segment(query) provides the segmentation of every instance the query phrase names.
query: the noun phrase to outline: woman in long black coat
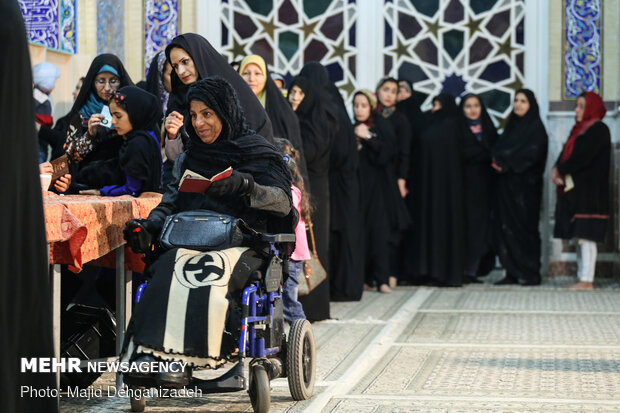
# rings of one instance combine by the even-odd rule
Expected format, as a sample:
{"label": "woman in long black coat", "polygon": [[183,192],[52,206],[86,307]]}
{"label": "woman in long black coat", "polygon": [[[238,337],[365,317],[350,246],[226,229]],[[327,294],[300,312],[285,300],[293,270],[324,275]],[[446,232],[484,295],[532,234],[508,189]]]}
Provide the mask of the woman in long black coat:
{"label": "woman in long black coat", "polygon": [[[301,137],[305,154],[310,183],[312,190],[310,200],[312,211],[311,215],[318,256],[324,268],[329,269],[330,194],[329,183],[330,152],[332,144],[332,138],[330,134],[328,113],[313,83],[302,75],[293,79],[288,92],[288,99],[300,122]],[[329,272],[328,278],[306,296],[299,297],[308,320],[318,321],[330,318],[329,304],[330,296]]]}
{"label": "woman in long black coat", "polygon": [[0,223],[1,238],[0,251],[0,346],[0,384],[4,392],[0,400],[0,409],[3,413],[44,412],[54,413],[58,411],[58,399],[54,397],[30,397],[26,394],[20,396],[20,390],[25,387],[36,391],[55,388],[55,375],[51,373],[20,373],[20,358],[54,357],[52,322],[52,308],[46,252],[45,227],[38,167],[38,148],[34,126],[34,110],[32,102],[32,79],[27,37],[21,12],[17,2],[1,1],[0,14],[6,19],[0,28],[0,38],[3,44],[3,57],[0,61],[0,121],[3,126],[2,145],[5,156],[2,168],[4,180],[3,193],[5,198],[1,204]]}
{"label": "woman in long black coat", "polygon": [[391,122],[387,119],[374,113],[376,103],[370,91],[366,90],[355,92],[353,106],[355,119],[354,128],[358,141],[358,147],[360,162],[360,176],[363,183],[361,190],[362,199],[361,204],[363,222],[362,231],[365,281],[369,284],[376,282],[377,288],[382,293],[392,293],[389,283],[391,247],[389,242],[392,233],[397,229],[393,227],[394,221],[389,218],[407,213],[404,201],[400,195],[393,169],[389,167],[397,151],[396,138]]}
{"label": "woman in long black coat", "polygon": [[330,300],[335,301],[355,301],[361,299],[363,280],[362,275],[362,260],[360,238],[361,216],[359,208],[360,196],[359,165],[356,138],[342,96],[334,83],[330,81],[326,68],[318,62],[309,62],[303,68],[299,75],[309,78],[319,90],[324,101],[329,103],[329,113],[334,121],[330,133],[333,138],[330,153],[329,178],[330,198],[330,235],[329,239],[330,265],[328,270],[330,279]]}
{"label": "woman in long black coat", "polygon": [[611,146],[609,129],[602,121],[606,113],[602,98],[594,92],[585,92],[578,97],[576,104],[576,122],[566,143],[551,173],[551,179],[557,186],[557,201],[555,213],[554,237],[565,239],[577,238],[578,247],[578,276],[579,282],[571,287],[575,289],[592,289],[596,264],[597,248],[596,243],[604,241],[609,219],[609,175]]}
{"label": "woman in long black coat", "polygon": [[492,150],[493,166],[498,172],[494,198],[492,232],[492,243],[506,271],[505,277],[496,284],[538,285],[541,281],[540,269],[541,247],[539,228],[540,211],[543,187],[543,175],[546,163],[548,143],[547,134],[539,114],[539,108],[533,92],[527,89],[521,89],[515,94],[514,107],[503,133]]}
{"label": "woman in long black coat", "polygon": [[434,107],[428,118],[428,126],[421,134],[419,147],[420,153],[418,158],[420,162],[417,168],[416,191],[414,195],[417,199],[413,220],[414,248],[410,252],[412,259],[410,270],[413,274],[413,281],[417,283],[428,283],[441,286],[461,286],[463,281],[463,187],[461,157],[459,145],[461,126],[458,109],[452,95],[441,94],[433,99]]}
{"label": "woman in long black coat", "polygon": [[460,107],[462,114],[462,131],[460,145],[463,167],[464,201],[465,259],[464,263],[465,281],[477,282],[476,278],[482,257],[489,252],[489,245],[490,199],[494,174],[491,165],[491,150],[498,137],[496,129],[484,105],[478,96],[472,93],[464,95],[461,99]]}

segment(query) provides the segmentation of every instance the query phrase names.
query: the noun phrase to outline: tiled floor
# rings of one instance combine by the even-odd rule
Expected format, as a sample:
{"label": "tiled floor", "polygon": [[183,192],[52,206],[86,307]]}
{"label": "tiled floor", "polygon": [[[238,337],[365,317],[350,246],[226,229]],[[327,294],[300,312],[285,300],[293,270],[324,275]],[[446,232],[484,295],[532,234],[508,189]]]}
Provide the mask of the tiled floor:
{"label": "tiled floor", "polygon": [[[600,289],[590,292],[574,292],[560,288],[573,280],[556,278],[539,287],[495,287],[488,284],[473,285],[457,289],[399,287],[393,294],[365,293],[361,303],[332,303],[332,316],[336,319],[313,324],[317,347],[317,385],[314,398],[304,402],[294,402],[290,396],[286,379],[272,381],[272,412],[279,412],[564,412],[620,412],[620,291],[615,280],[599,283]],[[252,411],[247,392],[180,399],[158,398],[147,400],[147,412],[239,412]],[[129,400],[116,397],[102,397],[97,399],[61,399],[61,412],[108,412],[129,411]],[[106,374],[96,382],[96,386],[114,385],[114,376]]]}

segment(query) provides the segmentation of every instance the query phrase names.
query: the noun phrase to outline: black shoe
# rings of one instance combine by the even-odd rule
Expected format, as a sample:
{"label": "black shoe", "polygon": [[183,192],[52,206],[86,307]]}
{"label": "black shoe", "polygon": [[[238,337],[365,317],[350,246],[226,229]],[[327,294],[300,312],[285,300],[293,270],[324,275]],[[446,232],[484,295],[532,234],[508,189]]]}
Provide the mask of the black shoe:
{"label": "black shoe", "polygon": [[160,372],[155,375],[155,380],[158,386],[176,388],[181,388],[186,386],[189,384],[192,377],[192,368],[187,364],[183,372],[181,363],[175,362],[169,362],[168,364],[169,372]]}
{"label": "black shoe", "polygon": [[541,284],[541,280],[540,279],[538,280],[527,280],[523,281],[519,280],[519,284],[522,286],[537,286]]}
{"label": "black shoe", "polygon": [[[153,378],[155,375],[155,373],[150,372],[151,368],[151,363],[156,363],[157,359],[151,355],[147,354],[143,354],[138,357],[132,361],[136,366],[137,371],[133,371],[127,374],[134,378]],[[141,367],[142,364],[145,367]]]}
{"label": "black shoe", "polygon": [[498,281],[493,284],[496,285],[510,285],[519,284],[519,283],[517,279],[509,275],[506,275],[505,277]]}
{"label": "black shoe", "polygon": [[[131,361],[138,367],[127,373],[123,373],[123,381],[130,385],[142,386],[149,387],[155,384],[155,373],[150,372],[152,362],[157,362],[157,359],[150,355],[147,354],[143,354]],[[142,364],[146,365],[141,368]]]}

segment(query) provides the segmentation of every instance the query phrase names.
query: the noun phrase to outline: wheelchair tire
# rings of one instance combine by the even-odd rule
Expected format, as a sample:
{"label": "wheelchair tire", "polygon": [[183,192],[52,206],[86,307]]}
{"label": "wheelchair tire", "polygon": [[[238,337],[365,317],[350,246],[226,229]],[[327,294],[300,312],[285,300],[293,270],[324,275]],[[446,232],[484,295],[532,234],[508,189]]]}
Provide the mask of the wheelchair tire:
{"label": "wheelchair tire", "polygon": [[[130,401],[131,411],[134,412],[142,412],[145,410],[146,404],[146,397],[143,395],[137,398],[135,397],[130,397]],[[131,388],[134,389],[136,388]]]}
{"label": "wheelchair tire", "polygon": [[262,365],[257,364],[250,368],[250,373],[249,388],[248,390],[253,409],[255,413],[268,413],[270,410],[271,393],[269,377],[265,369]]}
{"label": "wheelchair tire", "polygon": [[293,321],[290,329],[287,344],[287,356],[286,367],[290,393],[293,399],[297,401],[309,399],[313,395],[316,373],[316,358],[314,337],[311,325],[309,321],[302,319]]}

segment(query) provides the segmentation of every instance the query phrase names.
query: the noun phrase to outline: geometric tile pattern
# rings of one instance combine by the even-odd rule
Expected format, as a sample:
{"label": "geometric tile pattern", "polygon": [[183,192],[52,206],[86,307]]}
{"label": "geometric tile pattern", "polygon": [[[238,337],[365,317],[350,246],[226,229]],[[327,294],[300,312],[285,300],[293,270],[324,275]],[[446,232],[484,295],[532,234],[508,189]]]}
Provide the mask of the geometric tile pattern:
{"label": "geometric tile pattern", "polygon": [[601,86],[601,59],[602,55],[601,38],[602,5],[600,0],[566,0],[564,4],[565,11],[564,15],[565,23],[564,52],[564,90],[563,99],[575,99],[582,91],[593,91],[600,94]]}
{"label": "geometric tile pattern", "polygon": [[[522,398],[555,397],[562,395],[567,398],[590,400],[603,399],[620,401],[620,393],[616,390],[620,383],[620,350],[610,351],[570,349],[566,350],[512,349],[508,347],[500,349],[479,348],[475,349],[459,348],[423,349],[395,346],[357,385],[352,393],[380,395],[451,396],[461,394],[470,397],[487,397],[492,393],[494,397],[518,397]],[[405,362],[408,369],[399,368]]]}
{"label": "geometric tile pattern", "polygon": [[144,66],[146,69],[145,75],[148,74],[148,68],[153,57],[160,51],[164,49],[167,45],[178,33],[178,12],[179,0],[146,0],[144,17],[145,23],[145,51]]}
{"label": "geometric tile pattern", "polygon": [[409,1],[385,0],[383,10],[385,27],[383,64],[385,73],[409,79],[413,83],[419,101],[430,107],[432,96],[444,91],[460,97],[465,91],[480,94],[496,124],[500,124],[510,113],[514,92],[524,84],[524,4],[522,0],[434,0],[413,0]]}
{"label": "geometric tile pattern", "polygon": [[443,310],[466,311],[471,310],[524,312],[539,311],[568,312],[611,312],[620,313],[620,300],[617,292],[601,290],[589,291],[546,290],[538,287],[530,289],[499,289],[467,290],[461,289],[435,290],[423,305],[422,310]]}
{"label": "geometric tile pattern", "polygon": [[[527,288],[486,287],[471,286],[457,289],[422,289],[401,286],[389,295],[366,291],[360,303],[332,303],[331,314],[334,319],[313,324],[317,353],[317,379],[314,396],[310,400],[295,402],[291,398],[286,377],[271,381],[271,413],[293,413],[315,411],[370,413],[415,412],[504,413],[617,412],[620,405],[620,332],[620,309],[615,303],[620,302],[620,292],[612,288],[589,292],[553,290],[545,287]],[[149,411],[233,412],[252,411],[247,392],[205,395],[201,398],[154,398],[147,401]],[[63,413],[84,411],[103,413],[129,410],[127,398],[64,398],[60,399]],[[106,373],[94,386],[114,385],[114,375]],[[218,371],[200,371],[199,376],[206,379],[222,373]]]}
{"label": "geometric tile pattern", "polygon": [[[354,352],[359,348],[365,348],[373,338],[384,326],[371,324],[364,328],[359,328],[359,325],[336,324],[324,324],[318,329],[314,329],[317,352],[323,355],[321,358],[321,363],[317,365],[317,381],[330,380],[337,380],[351,364],[353,360],[347,360],[347,356]],[[341,336],[342,340],[331,340],[327,339],[336,336]]]}
{"label": "geometric tile pattern", "polygon": [[97,54],[108,53],[115,54],[122,62],[124,59],[124,0],[97,0]]}
{"label": "geometric tile pattern", "polygon": [[348,98],[356,88],[356,58],[358,50],[356,39],[357,10],[355,0],[275,0],[271,1],[257,0],[222,0],[220,4],[221,28],[223,54],[230,60],[239,60],[249,54],[259,54],[264,58],[270,69],[285,76],[287,82],[298,73],[306,62],[318,61],[325,65],[330,75],[330,79],[336,83]]}
{"label": "geometric tile pattern", "polygon": [[465,313],[421,313],[416,315],[398,341],[404,342],[486,344],[496,344],[543,345],[561,342],[566,345],[606,345],[611,346],[620,344],[620,315],[582,315],[578,317],[571,315],[543,314],[487,314]]}
{"label": "geometric tile pattern", "polygon": [[326,407],[324,411],[332,413],[348,413],[352,412],[363,413],[391,413],[395,412],[402,413],[520,413],[542,412],[547,413],[565,413],[570,412],[593,413],[618,413],[618,406],[614,404],[572,403],[537,402],[501,400],[478,401],[466,398],[460,400],[452,398],[448,400],[421,397],[417,399],[413,397],[404,400],[396,398],[391,400],[383,398],[377,399],[366,397],[362,399],[354,398],[345,398],[333,400]]}

